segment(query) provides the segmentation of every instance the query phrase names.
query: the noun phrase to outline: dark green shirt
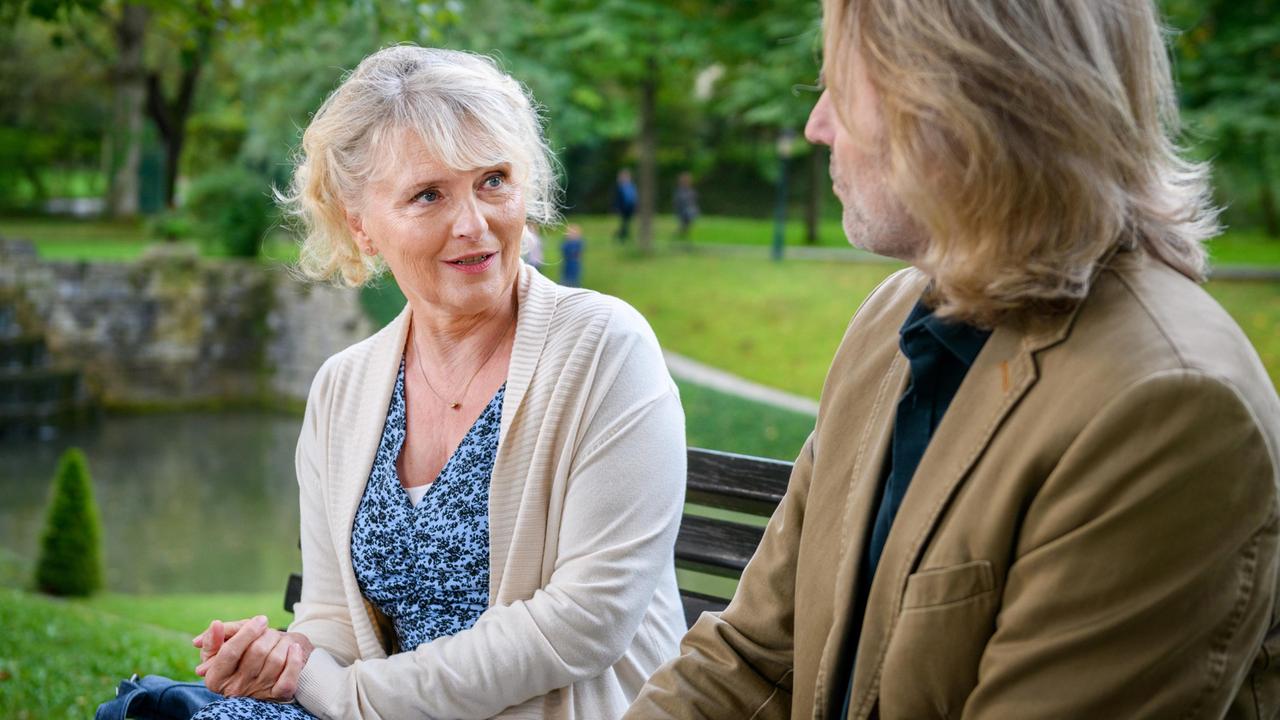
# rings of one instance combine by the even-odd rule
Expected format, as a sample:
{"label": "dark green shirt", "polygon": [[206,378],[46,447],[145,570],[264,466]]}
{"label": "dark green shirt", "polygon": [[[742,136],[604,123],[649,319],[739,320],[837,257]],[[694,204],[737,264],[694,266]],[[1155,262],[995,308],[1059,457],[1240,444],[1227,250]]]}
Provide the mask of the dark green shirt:
{"label": "dark green shirt", "polygon": [[[855,612],[856,621],[849,641],[848,654],[855,655],[869,591],[894,520],[923,454],[968,371],[991,333],[971,326],[938,318],[922,300],[917,302],[901,329],[899,345],[910,366],[910,382],[897,406],[890,449],[878,495],[878,508],[869,531],[859,578]],[[852,686],[852,667],[849,669],[842,717],[847,716]]]}

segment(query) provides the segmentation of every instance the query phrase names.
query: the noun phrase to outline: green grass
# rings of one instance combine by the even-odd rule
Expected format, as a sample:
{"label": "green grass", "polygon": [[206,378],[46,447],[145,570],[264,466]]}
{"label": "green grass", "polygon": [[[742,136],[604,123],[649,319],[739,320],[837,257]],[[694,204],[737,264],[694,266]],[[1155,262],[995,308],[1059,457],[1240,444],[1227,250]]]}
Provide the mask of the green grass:
{"label": "green grass", "polygon": [[[34,243],[40,256],[45,259],[64,260],[127,261],[137,259],[151,246],[161,241],[149,236],[145,222],[141,220],[118,221],[104,220],[88,221],[49,217],[0,218],[0,237],[26,239]],[[296,259],[297,253],[293,240],[282,230],[277,227],[263,241],[262,260],[268,262],[290,262]],[[219,257],[225,254],[219,247],[211,244],[201,244],[201,253],[210,257]]]}
{"label": "green grass", "polygon": [[[722,244],[768,246],[773,243],[775,226],[772,220],[718,216],[705,216],[697,219],[692,227],[687,242],[694,244]],[[848,247],[840,219],[820,220],[817,247]],[[610,239],[618,224],[614,218],[605,216],[574,217],[572,221],[584,225],[584,233],[588,225],[596,230],[590,237],[601,240]],[[655,219],[654,238],[660,244],[678,245],[676,218],[670,215],[660,215]],[[801,219],[794,216],[785,224],[784,243],[789,246],[807,245],[806,228]],[[633,243],[636,224],[632,221]]]}
{"label": "green grass", "polygon": [[209,619],[246,617],[270,611],[273,625],[283,625],[286,616],[279,608],[280,595],[227,595],[142,597],[107,595],[87,600],[60,600],[9,588],[0,588],[0,615],[5,621],[0,637],[0,718],[89,718],[98,704],[112,698],[118,682],[134,673],[165,675],[176,679],[195,680],[196,650],[190,646],[190,638],[205,627]]}
{"label": "green grass", "polygon": [[1244,230],[1230,230],[1209,243],[1211,262],[1215,265],[1236,265],[1280,267],[1280,238],[1269,238],[1260,231]]}
{"label": "green grass", "polygon": [[0,547],[0,707],[0,718],[89,718],[98,704],[112,698],[117,683],[135,673],[164,675],[177,679],[193,679],[197,653],[189,639],[205,629],[211,619],[241,619],[265,613],[274,627],[284,627],[292,617],[282,609],[283,577],[280,592],[227,594],[139,596],[110,593],[83,599],[57,599],[20,589],[29,585],[31,563]]}
{"label": "green grass", "polygon": [[796,413],[746,400],[700,386],[678,381],[686,417],[687,441],[690,446],[776,458],[790,461],[794,459],[813,428],[814,418],[806,414]]}
{"label": "green grass", "polygon": [[142,223],[138,221],[76,221],[58,218],[0,218],[0,237],[26,239],[34,242],[41,257],[48,259],[87,260],[127,260],[137,258],[148,244]]}

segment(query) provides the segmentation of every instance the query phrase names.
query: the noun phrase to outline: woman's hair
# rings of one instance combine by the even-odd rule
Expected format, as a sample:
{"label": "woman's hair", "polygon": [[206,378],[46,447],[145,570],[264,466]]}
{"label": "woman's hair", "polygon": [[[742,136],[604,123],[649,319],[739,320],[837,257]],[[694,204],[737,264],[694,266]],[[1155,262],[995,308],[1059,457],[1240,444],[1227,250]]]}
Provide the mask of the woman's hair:
{"label": "woman's hair", "polygon": [[839,109],[855,52],[880,96],[890,170],[890,188],[928,232],[929,245],[917,263],[933,277],[933,298],[939,314],[984,325],[1026,314],[1029,309],[1072,307],[1088,293],[1095,267],[1116,246],[1145,251],[1193,279],[1202,280],[1207,260],[1203,242],[1217,232],[1216,211],[1209,198],[1206,166],[1185,160],[1176,141],[1178,114],[1167,51],[1152,0],[824,0],[824,76]]}
{"label": "woman's hair", "polygon": [[361,208],[364,188],[379,175],[387,148],[405,129],[417,133],[432,154],[451,169],[466,170],[508,162],[513,168],[512,180],[522,187],[528,220],[541,224],[553,223],[557,217],[558,188],[553,156],[543,135],[538,108],[526,89],[487,57],[470,53],[397,44],[379,51],[364,59],[323,102],[303,135],[288,193],[278,193],[278,202],[300,222],[303,233],[298,268],[307,277],[359,287],[384,269],[381,259],[361,254],[347,224],[346,210]]}

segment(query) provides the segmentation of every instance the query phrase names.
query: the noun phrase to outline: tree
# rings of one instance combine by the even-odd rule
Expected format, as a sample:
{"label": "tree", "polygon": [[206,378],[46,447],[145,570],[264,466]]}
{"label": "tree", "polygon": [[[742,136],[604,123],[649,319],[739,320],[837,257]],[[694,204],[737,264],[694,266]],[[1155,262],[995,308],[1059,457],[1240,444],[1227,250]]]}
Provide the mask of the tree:
{"label": "tree", "polygon": [[73,177],[76,171],[94,167],[100,162],[105,118],[109,115],[110,95],[102,88],[105,79],[99,62],[73,43],[54,44],[51,25],[24,16],[7,23],[0,20],[0,106],[0,206],[39,207],[51,196],[66,193],[70,188],[58,181]]}
{"label": "tree", "polygon": [[64,596],[87,596],[102,587],[101,524],[85,457],[78,448],[70,448],[62,455],[56,472],[36,569],[35,582],[41,593]]}
{"label": "tree", "polygon": [[[772,148],[774,139],[783,131],[798,131],[803,128],[817,96],[816,83],[819,59],[821,5],[807,0],[775,0],[771,2],[748,2],[733,4],[733,15],[723,19],[713,47],[726,70],[714,101],[715,112],[724,124],[736,124],[764,132],[763,139]],[[811,244],[817,244],[822,201],[830,193],[824,149],[797,142],[793,145],[808,158],[808,190],[806,198],[806,239]],[[778,165],[775,161],[763,172],[770,175]]]}
{"label": "tree", "polygon": [[1163,0],[1164,9],[1179,31],[1174,42],[1181,101],[1190,130],[1190,137],[1202,156],[1214,158],[1218,188],[1238,201],[1229,210],[1247,222],[1251,220],[1240,205],[1253,206],[1258,220],[1270,237],[1280,238],[1280,212],[1275,185],[1280,174],[1280,15],[1275,12],[1273,0]]}
{"label": "tree", "polygon": [[[30,15],[59,25],[62,31],[55,39],[74,38],[109,67],[115,103],[104,150],[110,166],[107,172],[112,180],[108,207],[115,216],[133,215],[137,210],[137,171],[140,158],[144,115],[153,121],[165,151],[164,201],[169,208],[175,205],[176,181],[201,78],[219,41],[228,33],[269,36],[312,14],[319,7],[340,7],[334,0],[34,0],[26,4]],[[110,42],[103,39],[102,28],[110,28]]]}
{"label": "tree", "polygon": [[694,0],[541,0],[539,7],[545,19],[538,34],[527,36],[524,41],[538,43],[545,57],[557,58],[563,71],[574,80],[575,86],[584,89],[579,98],[600,97],[604,104],[616,105],[619,113],[634,108],[635,125],[630,135],[637,141],[638,179],[637,246],[643,253],[652,251],[652,223],[656,208],[657,183],[659,99],[666,84],[681,89],[682,94],[690,95],[695,71],[709,63],[706,41],[714,19],[714,3]]}

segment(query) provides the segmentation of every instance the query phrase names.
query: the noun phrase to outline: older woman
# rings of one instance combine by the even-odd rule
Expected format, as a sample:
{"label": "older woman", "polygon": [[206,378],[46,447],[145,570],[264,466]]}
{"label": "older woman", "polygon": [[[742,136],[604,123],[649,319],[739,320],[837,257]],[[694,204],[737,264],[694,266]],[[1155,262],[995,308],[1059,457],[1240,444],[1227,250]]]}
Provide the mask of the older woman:
{"label": "older woman", "polygon": [[199,671],[211,689],[233,697],[206,707],[196,717],[447,718],[514,717],[596,720],[619,716],[652,671],[675,654],[684,627],[671,552],[682,506],[685,465],[682,409],[650,328],[634,310],[618,300],[553,284],[519,261],[525,223],[554,220],[552,163],[531,101],[520,85],[483,56],[398,45],[368,57],[323,104],[305,133],[291,200],[308,229],[300,265],[309,275],[360,285],[385,265],[409,300],[403,313],[382,331],[326,361],[313,382],[297,452],[305,586],[289,632],[269,630],[263,618],[212,626],[194,642],[203,648]]}

